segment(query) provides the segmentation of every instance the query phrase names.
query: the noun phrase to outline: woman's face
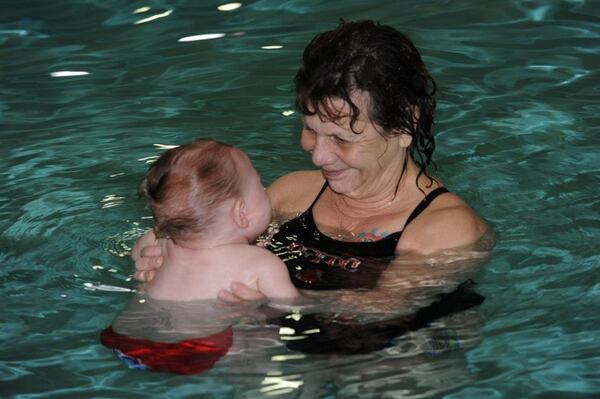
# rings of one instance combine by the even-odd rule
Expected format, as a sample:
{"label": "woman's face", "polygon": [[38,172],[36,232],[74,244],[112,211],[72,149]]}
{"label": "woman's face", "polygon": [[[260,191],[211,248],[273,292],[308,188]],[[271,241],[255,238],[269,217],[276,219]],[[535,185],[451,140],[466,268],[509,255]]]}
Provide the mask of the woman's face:
{"label": "woman's face", "polygon": [[391,174],[398,169],[398,165],[402,165],[404,151],[401,144],[400,135],[385,138],[378,132],[376,127],[368,118],[366,107],[367,94],[357,92],[351,100],[359,107],[360,113],[359,118],[354,125],[354,132],[350,126],[350,118],[343,115],[349,115],[350,106],[341,99],[330,99],[330,106],[334,109],[339,110],[340,118],[335,121],[322,119],[319,114],[303,117],[304,124],[301,136],[301,146],[306,152],[310,153],[314,164],[321,169],[323,175],[332,190],[337,193],[359,198],[370,195],[380,188],[385,186]]}

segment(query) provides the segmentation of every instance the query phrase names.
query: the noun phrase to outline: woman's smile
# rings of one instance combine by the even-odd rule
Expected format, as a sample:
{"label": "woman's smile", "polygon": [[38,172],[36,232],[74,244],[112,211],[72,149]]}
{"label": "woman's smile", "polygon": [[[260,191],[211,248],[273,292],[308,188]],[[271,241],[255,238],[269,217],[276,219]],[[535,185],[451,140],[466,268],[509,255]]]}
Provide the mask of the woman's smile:
{"label": "woman's smile", "polygon": [[345,169],[331,170],[322,168],[321,170],[323,175],[326,180],[336,180],[342,178],[344,175]]}

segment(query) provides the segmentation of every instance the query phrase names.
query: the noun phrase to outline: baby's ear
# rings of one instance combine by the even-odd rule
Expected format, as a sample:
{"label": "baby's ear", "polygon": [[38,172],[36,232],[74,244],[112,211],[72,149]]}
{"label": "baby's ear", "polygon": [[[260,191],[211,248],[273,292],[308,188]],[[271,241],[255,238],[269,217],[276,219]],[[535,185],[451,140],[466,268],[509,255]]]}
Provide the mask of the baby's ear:
{"label": "baby's ear", "polygon": [[244,228],[248,228],[249,222],[247,215],[247,210],[245,202],[243,199],[236,199],[233,206],[232,211],[232,216],[234,221],[239,227]]}

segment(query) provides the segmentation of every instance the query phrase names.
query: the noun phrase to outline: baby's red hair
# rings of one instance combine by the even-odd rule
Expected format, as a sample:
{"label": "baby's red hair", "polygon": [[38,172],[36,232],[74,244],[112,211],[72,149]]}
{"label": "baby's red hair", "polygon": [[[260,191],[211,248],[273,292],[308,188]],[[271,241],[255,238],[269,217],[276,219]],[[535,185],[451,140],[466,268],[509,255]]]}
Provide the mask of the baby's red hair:
{"label": "baby's red hair", "polygon": [[166,151],[151,165],[140,187],[140,195],[146,199],[151,209],[155,223],[155,232],[158,237],[168,237],[174,240],[195,234],[203,234],[213,225],[216,209],[228,199],[241,196],[241,183],[233,155],[234,147],[211,139],[198,139],[194,141]]}

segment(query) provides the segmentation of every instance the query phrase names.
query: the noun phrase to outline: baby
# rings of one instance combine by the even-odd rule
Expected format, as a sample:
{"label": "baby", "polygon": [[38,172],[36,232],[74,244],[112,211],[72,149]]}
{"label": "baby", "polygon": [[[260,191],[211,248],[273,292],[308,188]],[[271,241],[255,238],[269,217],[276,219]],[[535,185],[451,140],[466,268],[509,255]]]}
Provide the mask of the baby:
{"label": "baby", "polygon": [[240,149],[208,139],[199,139],[195,141],[167,151],[151,166],[140,188],[141,194],[147,199],[155,221],[154,231],[162,251],[163,263],[152,280],[145,287],[146,294],[155,299],[181,301],[205,299],[216,299],[219,291],[228,289],[233,281],[241,282],[261,292],[269,298],[292,298],[300,295],[290,280],[286,266],[279,258],[267,250],[250,244],[267,228],[271,218],[271,204],[258,175],[247,156]]}
{"label": "baby", "polygon": [[148,245],[148,240],[156,240],[162,251],[163,262],[151,282],[145,284],[141,298],[135,297],[101,335],[101,343],[110,348],[131,367],[184,374],[198,373],[208,369],[230,350],[234,339],[232,324],[235,317],[204,300],[216,300],[220,290],[228,290],[233,281],[239,281],[261,292],[270,299],[287,299],[287,305],[300,299],[300,294],[291,282],[285,264],[276,256],[267,250],[250,244],[267,229],[271,216],[271,203],[249,158],[241,151],[231,146],[209,139],[200,139],[165,152],[151,165],[140,188],[141,195],[147,199],[155,221],[154,235],[132,250],[134,254],[141,245]]}

